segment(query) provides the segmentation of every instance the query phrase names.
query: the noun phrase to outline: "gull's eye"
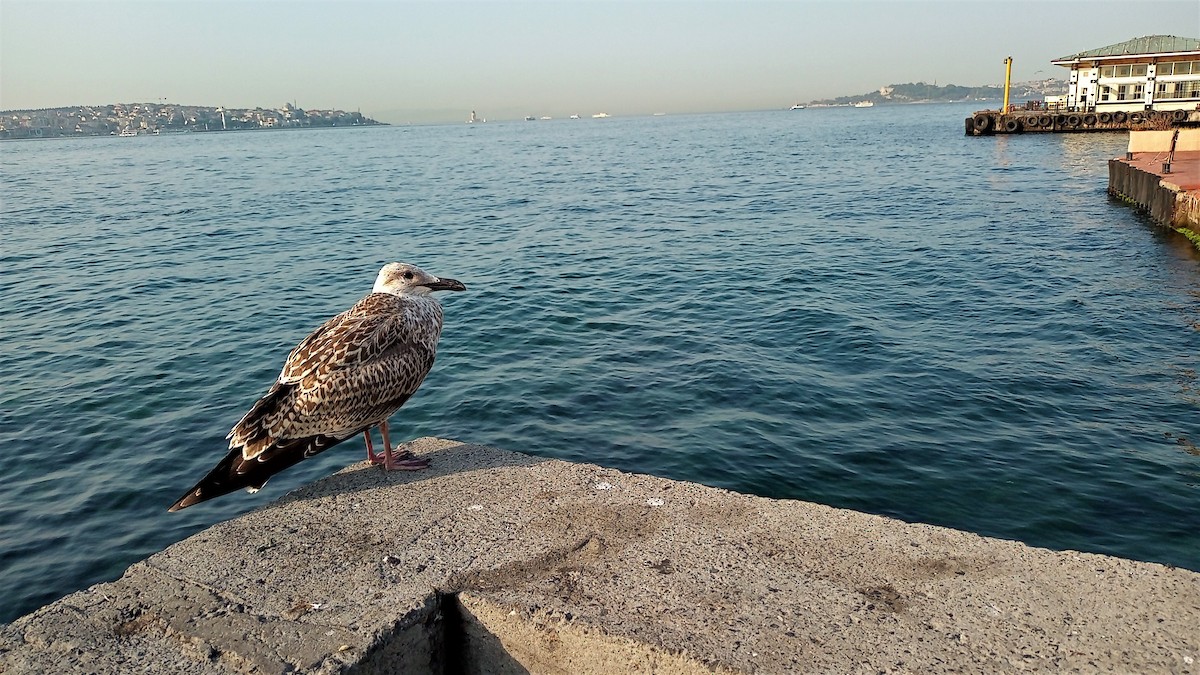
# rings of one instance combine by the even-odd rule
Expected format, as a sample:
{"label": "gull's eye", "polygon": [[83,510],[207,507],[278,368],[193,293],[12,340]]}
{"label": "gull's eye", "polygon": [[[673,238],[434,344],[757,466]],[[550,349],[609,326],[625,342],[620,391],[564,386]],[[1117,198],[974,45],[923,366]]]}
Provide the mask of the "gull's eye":
{"label": "gull's eye", "polygon": [[407,280],[411,280],[415,277],[412,271],[407,271],[403,274],[403,278]]}

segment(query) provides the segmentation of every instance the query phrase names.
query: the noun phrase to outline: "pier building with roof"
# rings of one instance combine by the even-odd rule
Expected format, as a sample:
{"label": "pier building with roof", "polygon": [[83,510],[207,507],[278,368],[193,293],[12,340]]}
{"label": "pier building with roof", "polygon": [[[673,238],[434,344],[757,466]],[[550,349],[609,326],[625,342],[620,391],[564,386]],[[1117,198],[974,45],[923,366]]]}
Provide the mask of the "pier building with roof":
{"label": "pier building with roof", "polygon": [[1070,69],[1067,93],[1060,107],[1065,111],[1082,113],[1196,110],[1200,104],[1200,39],[1163,35],[1137,37],[1124,42],[1064,56],[1050,63]]}

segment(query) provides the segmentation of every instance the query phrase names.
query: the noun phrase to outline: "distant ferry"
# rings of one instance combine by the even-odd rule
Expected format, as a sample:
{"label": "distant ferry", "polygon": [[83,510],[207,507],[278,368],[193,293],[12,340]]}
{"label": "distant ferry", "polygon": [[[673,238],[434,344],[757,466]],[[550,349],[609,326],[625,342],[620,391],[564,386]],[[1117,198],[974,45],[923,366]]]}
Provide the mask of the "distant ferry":
{"label": "distant ferry", "polygon": [[802,110],[806,108],[806,106],[801,104],[796,104],[792,106],[791,105],[790,110]]}
{"label": "distant ferry", "polygon": [[580,116],[577,114],[572,114],[570,117],[570,119],[580,119]]}
{"label": "distant ferry", "polygon": [[139,134],[135,129],[129,128],[119,131],[118,136],[123,137],[131,137],[136,136]]}
{"label": "distant ferry", "polygon": [[860,101],[853,104],[853,107],[860,108],[864,108],[873,107],[874,103],[869,100],[863,100],[865,101]]}
{"label": "distant ferry", "polygon": [[527,116],[523,119],[525,119],[525,121],[535,121],[536,119],[535,117],[531,116]]}
{"label": "distant ferry", "polygon": [[610,117],[610,115],[606,113],[602,112],[600,113],[594,114],[593,113],[592,118],[606,118]]}

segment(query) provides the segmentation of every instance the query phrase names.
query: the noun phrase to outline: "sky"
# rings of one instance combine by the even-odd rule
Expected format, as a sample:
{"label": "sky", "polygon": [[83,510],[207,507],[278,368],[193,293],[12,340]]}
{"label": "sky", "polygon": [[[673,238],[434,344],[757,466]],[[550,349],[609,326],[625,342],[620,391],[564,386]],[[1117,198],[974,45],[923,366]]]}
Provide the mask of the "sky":
{"label": "sky", "polygon": [[1055,58],[1149,34],[1200,38],[1200,1],[1133,0],[1076,2],[991,0],[923,1],[666,1],[433,2],[157,1],[152,2],[0,0],[0,110],[141,102],[271,109],[292,101],[302,108],[353,110],[392,124],[464,121],[472,110],[487,119],[605,113],[620,115],[774,109],[819,99],[862,94],[889,84],[920,82],[974,86],[1003,83],[1005,56],[1014,57],[1013,81],[1066,77],[1068,70],[1048,63]]}

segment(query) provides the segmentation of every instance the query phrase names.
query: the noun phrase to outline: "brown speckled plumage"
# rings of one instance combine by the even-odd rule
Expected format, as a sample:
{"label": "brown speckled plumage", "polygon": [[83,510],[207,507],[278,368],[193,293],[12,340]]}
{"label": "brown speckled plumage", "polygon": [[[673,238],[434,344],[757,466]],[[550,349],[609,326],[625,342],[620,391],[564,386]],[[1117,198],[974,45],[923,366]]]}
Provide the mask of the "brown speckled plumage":
{"label": "brown speckled plumage", "polygon": [[241,488],[259,489],[271,475],[386,421],[416,391],[432,367],[442,326],[442,307],[429,290],[464,290],[461,282],[432,276],[411,265],[392,263],[382,269],[373,291],[346,311],[325,322],[291,350],[276,382],[229,432],[229,455],[170,509],[174,511]]}

